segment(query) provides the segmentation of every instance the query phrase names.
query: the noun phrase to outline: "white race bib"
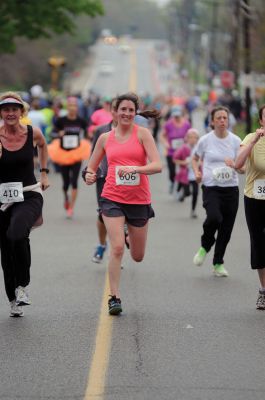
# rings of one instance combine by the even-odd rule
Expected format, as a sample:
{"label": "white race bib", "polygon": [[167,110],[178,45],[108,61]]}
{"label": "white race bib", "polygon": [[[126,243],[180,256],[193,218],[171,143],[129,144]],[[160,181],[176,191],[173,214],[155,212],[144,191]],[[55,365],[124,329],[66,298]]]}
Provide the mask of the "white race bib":
{"label": "white race bib", "polygon": [[[124,166],[116,166],[115,171],[116,186],[117,185],[136,186],[140,184],[140,174],[138,173],[133,172],[127,173],[120,177],[118,173],[120,168],[124,168]],[[135,167],[127,166],[130,168],[134,168]]]}
{"label": "white race bib", "polygon": [[0,202],[4,204],[16,202],[20,202],[24,201],[23,188],[22,182],[11,182],[7,183],[4,183],[0,184]]}
{"label": "white race bib", "polygon": [[225,166],[224,167],[220,167],[213,169],[213,176],[216,181],[220,183],[225,183],[231,181],[233,178],[233,170],[231,167]]}
{"label": "white race bib", "polygon": [[76,135],[64,135],[62,139],[62,144],[64,149],[73,149],[78,147],[79,145],[79,137]]}
{"label": "white race bib", "polygon": [[265,199],[265,179],[258,179],[254,181],[253,194],[254,198],[259,199]]}
{"label": "white race bib", "polygon": [[171,141],[171,145],[172,149],[176,150],[178,148],[184,143],[183,139],[174,139]]}

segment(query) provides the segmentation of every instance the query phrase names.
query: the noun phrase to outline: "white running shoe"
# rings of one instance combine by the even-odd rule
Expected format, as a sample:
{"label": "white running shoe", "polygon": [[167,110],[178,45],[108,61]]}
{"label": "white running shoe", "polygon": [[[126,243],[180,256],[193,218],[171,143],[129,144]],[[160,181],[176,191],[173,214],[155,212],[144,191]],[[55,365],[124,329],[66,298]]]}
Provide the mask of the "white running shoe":
{"label": "white running shoe", "polygon": [[228,271],[224,268],[223,264],[215,264],[213,267],[213,272],[215,276],[220,277],[228,277],[229,275]]}
{"label": "white running shoe", "polygon": [[30,299],[29,301],[29,296],[26,288],[21,286],[20,286],[15,290],[16,300],[16,305],[19,306],[23,306],[30,305],[31,303]]}
{"label": "white running shoe", "polygon": [[12,300],[14,301],[10,302],[11,309],[10,310],[10,317],[23,317],[24,315],[24,313],[22,307],[17,305],[16,302],[16,300]]}
{"label": "white running shoe", "polygon": [[195,255],[193,259],[193,263],[197,266],[201,266],[203,263],[205,259],[207,254],[206,250],[202,247],[201,246]]}

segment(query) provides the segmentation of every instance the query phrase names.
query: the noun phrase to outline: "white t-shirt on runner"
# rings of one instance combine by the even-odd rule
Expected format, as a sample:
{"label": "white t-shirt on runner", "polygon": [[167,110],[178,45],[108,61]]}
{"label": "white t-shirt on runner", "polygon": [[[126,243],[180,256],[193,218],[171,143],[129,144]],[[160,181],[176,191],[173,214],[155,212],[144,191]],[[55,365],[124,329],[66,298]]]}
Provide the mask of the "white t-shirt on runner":
{"label": "white t-shirt on runner", "polygon": [[188,160],[189,161],[188,170],[188,180],[191,181],[195,181],[196,179],[194,171],[192,167],[192,164],[191,163],[193,155],[195,154],[196,146],[191,150],[191,154]]}
{"label": "white t-shirt on runner", "polygon": [[195,153],[197,155],[203,160],[202,184],[206,186],[212,186],[229,187],[238,186],[238,174],[234,169],[227,167],[224,160],[227,158],[235,160],[241,143],[241,139],[230,131],[225,138],[219,138],[213,130],[200,138],[196,146]]}

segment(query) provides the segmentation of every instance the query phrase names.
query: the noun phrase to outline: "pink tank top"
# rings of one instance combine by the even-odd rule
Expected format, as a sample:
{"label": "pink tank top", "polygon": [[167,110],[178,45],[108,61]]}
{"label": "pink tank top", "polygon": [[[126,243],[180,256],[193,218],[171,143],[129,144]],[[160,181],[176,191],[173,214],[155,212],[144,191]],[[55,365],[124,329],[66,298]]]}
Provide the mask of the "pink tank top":
{"label": "pink tank top", "polygon": [[[138,130],[138,126],[135,124],[131,135],[127,141],[123,143],[119,143],[116,139],[114,130],[111,131],[105,145],[105,150],[108,163],[108,172],[104,186],[102,196],[110,200],[127,204],[151,204],[151,197],[148,177],[143,174],[137,174],[130,179],[128,174],[121,183],[116,176],[116,166],[144,166],[147,162],[146,152],[143,146],[140,142],[137,134]],[[134,183],[134,179],[139,182]],[[128,182],[125,178],[128,178]]]}

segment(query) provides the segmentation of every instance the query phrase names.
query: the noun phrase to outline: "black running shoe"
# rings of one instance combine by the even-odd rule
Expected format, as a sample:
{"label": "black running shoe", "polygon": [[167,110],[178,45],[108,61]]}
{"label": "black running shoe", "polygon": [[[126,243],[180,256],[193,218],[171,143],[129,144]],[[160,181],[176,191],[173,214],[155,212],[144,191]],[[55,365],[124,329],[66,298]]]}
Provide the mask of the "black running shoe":
{"label": "black running shoe", "polygon": [[112,315],[118,315],[122,312],[121,301],[118,297],[117,299],[116,296],[111,296],[108,302],[109,310],[109,314]]}

